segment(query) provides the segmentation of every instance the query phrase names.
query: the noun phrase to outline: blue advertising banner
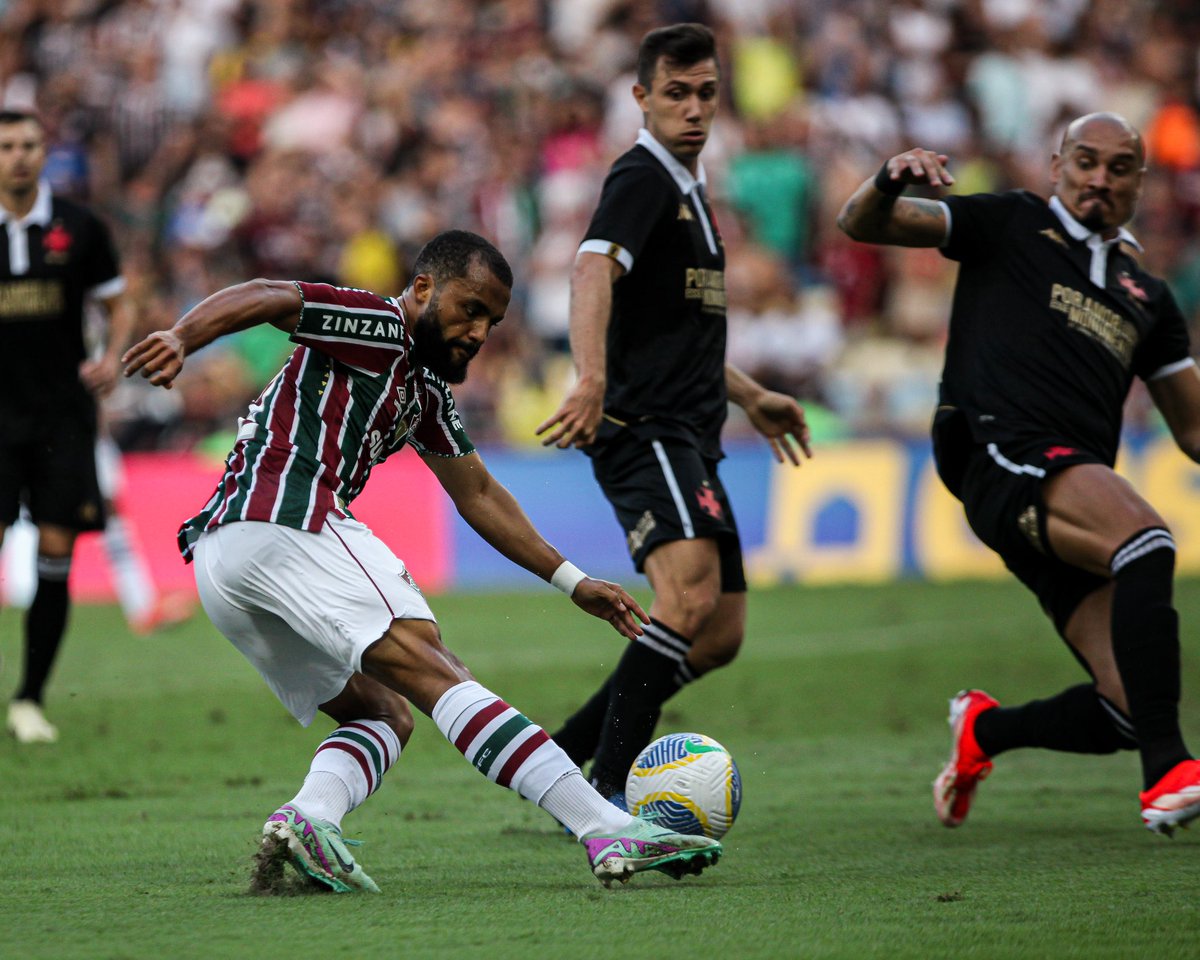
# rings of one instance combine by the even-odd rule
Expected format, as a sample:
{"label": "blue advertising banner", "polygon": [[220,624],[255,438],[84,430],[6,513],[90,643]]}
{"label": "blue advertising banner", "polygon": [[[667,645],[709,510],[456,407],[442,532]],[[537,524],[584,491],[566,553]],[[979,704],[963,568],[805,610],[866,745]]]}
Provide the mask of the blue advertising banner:
{"label": "blue advertising banner", "polygon": [[[880,582],[902,577],[920,577],[937,580],[1003,576],[1003,564],[970,532],[957,501],[945,491],[937,477],[926,441],[855,440],[824,447],[799,469],[776,464],[764,444],[732,445],[720,468],[742,535],[748,574],[753,584]],[[624,534],[594,481],[588,458],[576,451],[482,451],[491,471],[510,489],[545,536],[578,566],[595,576],[637,584],[625,546]],[[1200,467],[1183,456],[1167,436],[1127,441],[1118,468],[1161,513],[1176,535],[1179,572],[1200,572]],[[451,586],[462,588],[515,587],[532,583],[532,578],[483,544],[461,519],[454,518]]]}

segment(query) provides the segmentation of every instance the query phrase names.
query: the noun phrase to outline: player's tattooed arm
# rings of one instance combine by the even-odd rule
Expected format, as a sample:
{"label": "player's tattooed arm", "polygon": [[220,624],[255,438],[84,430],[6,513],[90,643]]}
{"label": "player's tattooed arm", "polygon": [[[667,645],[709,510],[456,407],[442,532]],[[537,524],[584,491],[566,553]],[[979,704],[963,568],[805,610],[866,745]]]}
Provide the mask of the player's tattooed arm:
{"label": "player's tattooed arm", "polygon": [[901,197],[900,193],[909,185],[948,186],[954,181],[945,166],[946,156],[916,148],[888,160],[876,176],[864,181],[844,205],[837,218],[838,227],[851,238],[863,242],[916,247],[938,246],[946,240],[947,223],[943,208],[934,200]]}
{"label": "player's tattooed arm", "polygon": [[946,238],[947,223],[943,209],[937,201],[919,198],[898,198],[878,194],[873,198],[859,198],[856,193],[843,208],[837,220],[838,227],[851,238],[862,242],[913,247],[930,247],[942,245]]}

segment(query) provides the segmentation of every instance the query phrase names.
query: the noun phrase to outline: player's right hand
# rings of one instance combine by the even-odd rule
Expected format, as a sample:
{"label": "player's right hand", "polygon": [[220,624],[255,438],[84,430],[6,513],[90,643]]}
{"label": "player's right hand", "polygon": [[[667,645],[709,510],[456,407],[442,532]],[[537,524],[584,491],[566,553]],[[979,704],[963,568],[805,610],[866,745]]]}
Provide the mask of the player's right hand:
{"label": "player's right hand", "polygon": [[184,365],[185,349],[179,337],[169,329],[152,333],[126,351],[122,358],[126,379],[138,372],[152,384],[170,389]]}
{"label": "player's right hand", "polygon": [[593,442],[602,419],[604,386],[597,384],[585,377],[580,379],[565,399],[556,413],[536,428],[535,434],[540,436],[554,428],[552,432],[541,441],[543,446],[555,445],[562,450],[570,446],[585,447]]}
{"label": "player's right hand", "polygon": [[893,180],[914,185],[950,186],[956,181],[946,168],[949,157],[923,148],[912,148],[889,159],[886,164],[889,176]]}
{"label": "player's right hand", "polygon": [[647,624],[651,622],[649,616],[633,597],[619,585],[611,582],[585,577],[576,587],[571,598],[576,605],[597,618],[608,621],[616,631],[629,640],[634,640],[643,633],[639,622]]}

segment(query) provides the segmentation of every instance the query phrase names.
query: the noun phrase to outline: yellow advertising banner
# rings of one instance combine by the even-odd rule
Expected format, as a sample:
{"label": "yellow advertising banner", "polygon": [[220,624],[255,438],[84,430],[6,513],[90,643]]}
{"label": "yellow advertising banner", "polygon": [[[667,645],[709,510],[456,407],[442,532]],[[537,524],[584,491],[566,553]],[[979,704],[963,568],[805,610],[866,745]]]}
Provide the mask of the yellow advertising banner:
{"label": "yellow advertising banner", "polygon": [[[799,470],[781,467],[771,471],[763,543],[746,552],[748,578],[760,586],[781,583],[879,582],[906,575],[938,580],[1004,576],[1003,563],[969,530],[960,503],[942,487],[926,445],[879,441],[854,441],[821,449],[819,456]],[[1165,518],[1178,544],[1177,571],[1184,573],[1200,573],[1200,466],[1184,457],[1168,436],[1128,445],[1117,467]]]}

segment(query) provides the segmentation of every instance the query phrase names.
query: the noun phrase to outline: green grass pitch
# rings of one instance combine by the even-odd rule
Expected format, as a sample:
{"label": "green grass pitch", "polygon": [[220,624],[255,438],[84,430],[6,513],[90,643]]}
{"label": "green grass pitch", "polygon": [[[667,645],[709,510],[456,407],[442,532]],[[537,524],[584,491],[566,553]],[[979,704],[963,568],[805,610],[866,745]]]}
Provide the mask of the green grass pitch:
{"label": "green grass pitch", "polygon": [[[947,750],[946,698],[962,686],[981,685],[1005,702],[1049,694],[1083,677],[1031,600],[1016,584],[899,584],[875,588],[787,588],[751,594],[748,641],[738,662],[680,694],[659,729],[705,731],[731,748],[745,780],[745,800],[722,862],[703,876],[676,882],[655,874],[606,891],[589,875],[582,852],[538,809],[479,777],[424,718],[380,792],[346,820],[347,834],[365,839],[359,858],[384,891],[381,896],[251,896],[246,889],[258,829],[273,808],[293,795],[329,722],[302,730],[204,618],[149,639],[131,636],[115,607],[78,607],[48,702],[63,739],[54,747],[23,747],[0,740],[0,793],[5,827],[0,884],[0,956],[29,960],[140,960],[144,958],[693,958],[1190,958],[1200,955],[1200,830],[1160,839],[1140,827],[1135,756],[1079,757],[1028,751],[1003,756],[964,828],[946,831],[931,814],[930,783]],[[433,597],[447,642],[489,687],[551,730],[590,690],[618,655],[622,641],[548,589],[525,594]],[[1176,588],[1184,629],[1184,721],[1192,745],[1200,745],[1200,581]],[[19,617],[11,609],[0,614],[3,686],[15,684]]]}

